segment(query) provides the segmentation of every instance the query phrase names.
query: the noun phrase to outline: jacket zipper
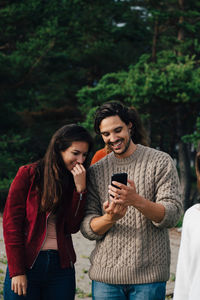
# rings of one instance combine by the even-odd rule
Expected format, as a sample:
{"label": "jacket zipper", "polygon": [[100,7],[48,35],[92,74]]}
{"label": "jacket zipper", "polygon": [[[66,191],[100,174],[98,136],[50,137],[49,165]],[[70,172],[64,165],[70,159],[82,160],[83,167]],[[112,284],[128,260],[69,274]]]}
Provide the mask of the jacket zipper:
{"label": "jacket zipper", "polygon": [[[75,267],[74,266],[73,261],[72,262],[70,251],[68,251],[67,255],[68,253],[68,255],[71,268]],[[68,248],[68,250],[69,250],[69,249]]]}
{"label": "jacket zipper", "polygon": [[32,269],[34,265],[36,260],[37,260],[39,254],[46,240],[47,236],[47,225],[48,219],[51,213],[51,211],[47,216],[46,221],[44,222],[46,222],[45,226],[46,230],[46,233],[44,239],[40,248],[34,260],[32,265],[31,265],[30,269]]}
{"label": "jacket zipper", "polygon": [[76,217],[80,206],[80,202],[81,202],[83,198],[83,194],[81,192],[80,194],[79,201],[77,205],[77,208],[75,212],[75,217]]}

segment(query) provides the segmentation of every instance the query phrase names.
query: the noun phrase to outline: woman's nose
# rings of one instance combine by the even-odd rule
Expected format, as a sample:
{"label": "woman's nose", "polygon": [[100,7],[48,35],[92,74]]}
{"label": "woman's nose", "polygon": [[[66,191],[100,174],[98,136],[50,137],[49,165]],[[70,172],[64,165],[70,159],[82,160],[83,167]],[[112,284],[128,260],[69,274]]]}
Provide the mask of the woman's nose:
{"label": "woman's nose", "polygon": [[85,157],[81,155],[81,156],[78,157],[77,160],[78,163],[83,164],[84,160],[85,162]]}

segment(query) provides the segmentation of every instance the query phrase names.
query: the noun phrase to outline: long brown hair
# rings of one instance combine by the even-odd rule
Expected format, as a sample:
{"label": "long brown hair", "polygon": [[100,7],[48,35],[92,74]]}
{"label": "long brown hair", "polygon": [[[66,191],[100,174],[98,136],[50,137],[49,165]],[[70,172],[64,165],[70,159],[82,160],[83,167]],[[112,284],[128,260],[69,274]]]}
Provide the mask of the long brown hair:
{"label": "long brown hair", "polygon": [[[65,189],[70,186],[74,187],[74,183],[72,174],[67,170],[65,166],[62,158],[60,152],[65,150],[71,146],[74,141],[83,141],[88,143],[89,148],[88,153],[90,152],[93,144],[93,141],[91,136],[86,129],[81,126],[74,124],[68,124],[57,130],[51,139],[44,158],[40,160],[36,168],[36,184],[39,192],[41,196],[41,211],[49,211],[53,210],[58,207],[61,202],[63,189],[65,186]],[[84,163],[85,167],[89,166],[88,155]]]}
{"label": "long brown hair", "polygon": [[128,108],[121,103],[117,101],[112,101],[105,103],[98,108],[95,115],[94,129],[97,134],[100,134],[100,130],[99,126],[100,126],[102,120],[108,117],[113,116],[119,116],[119,117],[127,126],[130,122],[132,123],[131,136],[132,139],[135,144],[139,143],[143,145],[148,146],[148,139],[147,134],[144,127],[142,123],[142,121],[136,109],[133,107]]}

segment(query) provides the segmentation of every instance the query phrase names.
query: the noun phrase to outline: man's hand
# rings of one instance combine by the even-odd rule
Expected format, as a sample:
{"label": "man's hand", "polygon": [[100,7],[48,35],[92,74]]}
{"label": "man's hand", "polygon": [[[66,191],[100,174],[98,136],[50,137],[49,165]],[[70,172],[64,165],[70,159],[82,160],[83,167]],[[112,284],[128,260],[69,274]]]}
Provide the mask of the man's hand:
{"label": "man's hand", "polygon": [[103,205],[104,210],[108,216],[106,217],[110,219],[110,221],[116,222],[117,221],[125,216],[127,210],[127,206],[119,204],[114,203],[113,200],[110,204],[107,200]]}
{"label": "man's hand", "polygon": [[12,290],[17,294],[20,296],[22,296],[20,295],[26,296],[27,286],[27,279],[26,275],[20,275],[12,277],[11,282],[11,290]]}
{"label": "man's hand", "polygon": [[113,196],[113,198],[110,198],[114,203],[127,206],[134,206],[134,200],[136,196],[138,196],[138,194],[136,192],[134,181],[128,180],[129,186],[123,184],[115,181],[113,181],[113,184],[117,186],[118,188],[115,187],[111,185],[109,185],[109,194]]}
{"label": "man's hand", "polygon": [[103,206],[105,213],[103,216],[93,218],[91,221],[90,225],[93,231],[98,234],[101,235],[105,234],[119,219],[123,218],[126,213],[127,209],[127,206],[116,204],[113,202],[109,203],[107,200],[103,205]]}
{"label": "man's hand", "polygon": [[152,221],[159,223],[162,221],[165,215],[165,208],[163,204],[154,202],[144,198],[137,193],[136,190],[135,186],[134,181],[128,180],[129,186],[124,185],[124,184],[113,181],[113,185],[114,184],[120,188],[117,188],[110,185],[109,186],[109,194],[113,195],[113,201],[115,204],[127,206],[132,206],[139,210],[145,217]]}

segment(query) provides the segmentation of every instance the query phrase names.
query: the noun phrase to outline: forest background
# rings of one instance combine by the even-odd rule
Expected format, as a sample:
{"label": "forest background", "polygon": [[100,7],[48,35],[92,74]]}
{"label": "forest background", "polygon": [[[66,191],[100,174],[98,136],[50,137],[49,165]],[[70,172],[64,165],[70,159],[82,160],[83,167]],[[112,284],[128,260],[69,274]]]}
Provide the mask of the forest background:
{"label": "forest background", "polygon": [[136,107],[142,118],[149,135],[151,146],[169,153],[174,158],[179,173],[184,200],[185,210],[198,200],[194,167],[195,151],[200,137],[200,0],[170,0],[166,1],[146,0],[120,0],[3,0],[0,4],[0,171],[0,207],[3,208],[8,190],[19,166],[37,160],[43,156],[51,136],[58,128],[67,123],[78,122],[90,130],[95,139],[95,151],[103,146],[101,139],[95,136],[93,129],[94,112],[97,106],[108,100],[119,100],[127,105]]}

